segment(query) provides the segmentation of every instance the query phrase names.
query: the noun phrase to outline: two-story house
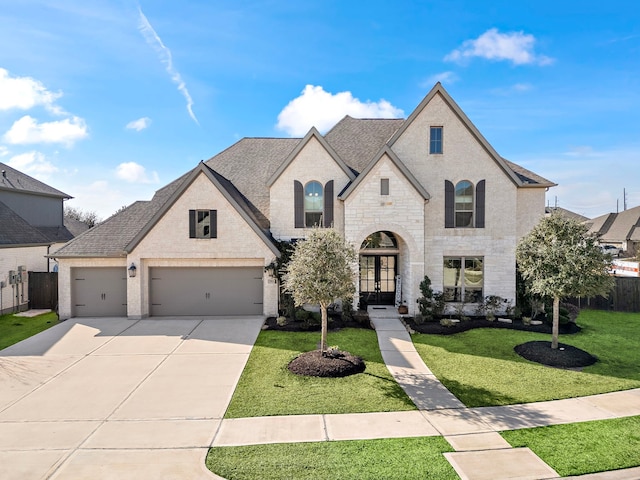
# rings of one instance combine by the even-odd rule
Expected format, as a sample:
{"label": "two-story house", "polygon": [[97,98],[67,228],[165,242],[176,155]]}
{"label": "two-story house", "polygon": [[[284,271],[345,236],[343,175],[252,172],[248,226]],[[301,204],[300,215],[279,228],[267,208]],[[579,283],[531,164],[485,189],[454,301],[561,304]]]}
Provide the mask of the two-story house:
{"label": "two-story house", "polygon": [[555,184],[503,158],[497,153],[438,82],[407,119],[355,119],[347,116],[324,135],[312,128],[304,138],[244,138],[160,190],[148,201],[137,202],[98,226],[74,239],[53,255],[60,263],[60,316],[127,315],[132,318],[172,315],[211,315],[278,314],[278,284],[265,269],[279,254],[275,240],[302,239],[313,226],[336,228],[359,252],[358,294],[370,304],[406,303],[411,313],[415,311],[421,280],[428,274],[435,290],[443,291],[451,304],[480,302],[488,294],[515,301],[515,247],[545,213],[545,190]]}
{"label": "two-story house", "polygon": [[27,309],[29,304],[28,271],[47,272],[51,270],[50,260],[47,256],[74,236],[64,225],[64,200],[72,197],[23,173],[5,164],[0,163],[0,314],[14,311]]}

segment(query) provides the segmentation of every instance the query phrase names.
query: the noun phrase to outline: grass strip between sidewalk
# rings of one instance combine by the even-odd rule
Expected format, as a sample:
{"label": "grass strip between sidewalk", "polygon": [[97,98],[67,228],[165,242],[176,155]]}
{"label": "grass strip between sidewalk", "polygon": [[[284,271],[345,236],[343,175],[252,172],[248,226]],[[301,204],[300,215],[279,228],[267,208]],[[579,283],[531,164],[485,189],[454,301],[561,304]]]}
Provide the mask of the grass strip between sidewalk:
{"label": "grass strip between sidewalk", "polygon": [[442,437],[422,437],[357,441],[343,441],[227,447],[215,447],[210,450],[206,462],[207,467],[215,473],[229,480],[270,480],[293,479],[300,480],[329,478],[359,480],[396,480],[431,479],[446,480],[459,478],[442,453],[454,451]]}
{"label": "grass strip between sidewalk", "polygon": [[502,432],[501,435],[514,447],[528,447],[546,463],[562,476],[582,475],[599,472],[640,466],[640,416],[534,428]]}

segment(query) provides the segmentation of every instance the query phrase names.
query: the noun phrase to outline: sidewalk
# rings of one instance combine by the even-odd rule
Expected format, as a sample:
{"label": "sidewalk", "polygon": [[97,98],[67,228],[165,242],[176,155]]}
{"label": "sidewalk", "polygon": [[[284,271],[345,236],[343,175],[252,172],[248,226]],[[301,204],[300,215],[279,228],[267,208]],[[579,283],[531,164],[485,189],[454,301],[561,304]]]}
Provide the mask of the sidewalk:
{"label": "sidewalk", "polygon": [[[382,356],[390,372],[416,405],[418,411],[346,414],[258,417],[223,420],[212,444],[213,447],[273,443],[306,442],[432,436],[443,436],[456,451],[444,455],[463,480],[494,480],[509,479],[530,480],[559,478],[557,473],[527,448],[513,448],[499,435],[499,431],[612,418],[625,416],[640,415],[640,389],[572,399],[499,407],[467,408],[441,384],[424,363],[414,347],[410,337],[394,310],[375,308],[368,312],[377,333]],[[608,472],[574,478],[594,480],[640,479],[640,468]]]}

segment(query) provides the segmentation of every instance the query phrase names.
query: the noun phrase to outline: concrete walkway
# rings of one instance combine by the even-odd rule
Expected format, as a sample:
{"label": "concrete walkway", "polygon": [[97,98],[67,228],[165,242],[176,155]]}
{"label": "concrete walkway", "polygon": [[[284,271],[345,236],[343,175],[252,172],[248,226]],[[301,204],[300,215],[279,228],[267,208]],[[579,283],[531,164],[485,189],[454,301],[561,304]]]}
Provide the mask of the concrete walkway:
{"label": "concrete walkway", "polygon": [[205,468],[205,457],[264,320],[260,317],[223,319],[187,317],[133,321],[121,318],[77,319],[68,320],[22,342],[0,351],[0,478],[4,480],[58,479],[211,479],[216,477]]}
{"label": "concrete walkway", "polygon": [[[467,408],[439,382],[417,353],[409,335],[395,312],[388,309],[370,309],[369,313],[377,333],[382,356],[391,373],[417,407],[417,411],[375,413],[260,417],[223,420],[213,442],[212,446],[231,446],[255,444],[432,436],[443,436],[456,451],[444,455],[463,480],[497,480],[508,479],[529,480],[558,478],[558,474],[527,448],[513,448],[499,435],[499,431],[627,416],[640,415],[640,389],[572,399],[499,407]],[[640,468],[578,477],[587,480],[640,479]]]}

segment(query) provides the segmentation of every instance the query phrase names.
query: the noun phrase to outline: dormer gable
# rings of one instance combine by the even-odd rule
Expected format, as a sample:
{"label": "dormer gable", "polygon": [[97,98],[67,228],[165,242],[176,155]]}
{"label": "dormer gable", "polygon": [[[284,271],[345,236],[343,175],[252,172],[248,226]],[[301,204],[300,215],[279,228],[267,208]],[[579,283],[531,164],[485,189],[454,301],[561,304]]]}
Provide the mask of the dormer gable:
{"label": "dormer gable", "polygon": [[355,180],[355,174],[346,164],[314,126],[309,131],[282,163],[267,182],[267,186],[270,187],[274,184],[281,175],[306,147],[314,140],[320,144],[350,180]]}

